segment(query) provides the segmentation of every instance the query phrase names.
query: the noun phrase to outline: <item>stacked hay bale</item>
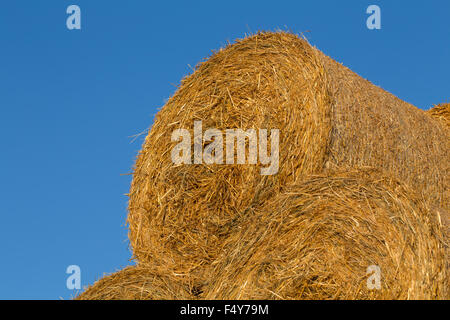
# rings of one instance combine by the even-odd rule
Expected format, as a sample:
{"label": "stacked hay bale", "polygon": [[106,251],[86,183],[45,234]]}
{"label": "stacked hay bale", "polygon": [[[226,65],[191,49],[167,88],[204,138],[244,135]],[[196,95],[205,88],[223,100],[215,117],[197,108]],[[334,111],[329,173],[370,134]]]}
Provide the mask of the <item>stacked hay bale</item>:
{"label": "stacked hay bale", "polygon": [[[174,275],[182,275],[181,286],[191,296],[202,298],[449,298],[442,284],[448,282],[438,210],[449,206],[448,167],[450,154],[449,133],[446,127],[422,111],[366,81],[295,35],[280,32],[256,34],[216,52],[207,60],[198,65],[195,72],[183,80],[179,88],[158,114],[136,162],[130,194],[128,219],[130,244],[138,265],[146,265],[146,271],[172,281]],[[279,129],[279,170],[274,175],[261,175],[262,164],[174,164],[170,156],[177,142],[172,141],[172,133],[178,129],[188,129],[192,134],[194,122],[200,120],[204,129],[215,128],[222,132],[228,129]],[[379,265],[385,277],[382,290],[377,293],[368,292],[363,285],[368,264]],[[91,293],[102,288],[101,283],[91,288]],[[375,169],[376,173],[367,173],[368,168]],[[179,293],[172,298],[187,296]],[[148,299],[154,297],[149,289]],[[210,141],[202,141],[204,148]]]}
{"label": "stacked hay bale", "polygon": [[[129,215],[130,242],[137,261],[150,261],[164,269],[172,269],[178,273],[190,272],[211,262],[220,251],[220,243],[235,219],[264,192],[277,193],[281,187],[298,179],[303,175],[321,170],[321,159],[325,156],[326,146],[323,141],[327,139],[330,129],[330,113],[325,107],[330,103],[325,81],[326,73],[316,51],[305,42],[284,34],[267,34],[244,40],[216,53],[207,61],[199,65],[196,72],[182,81],[181,86],[158,114],[137,160],[130,192]],[[283,129],[280,144],[280,167],[276,176],[261,176],[259,165],[174,165],[170,156],[175,143],[171,139],[172,132],[177,129],[192,129],[195,120],[202,120],[204,129],[215,128],[222,131],[237,128],[245,130],[250,128]]]}
{"label": "stacked hay bale", "polygon": [[[449,152],[448,131],[439,126],[422,111],[375,86],[334,61],[296,36],[288,33],[263,33],[241,40],[217,52],[198,66],[196,71],[184,80],[175,94],[160,111],[137,159],[130,195],[128,220],[130,242],[137,261],[151,261],[164,269],[168,268],[178,272],[191,272],[211,263],[220,252],[220,244],[234,226],[237,218],[266,194],[277,195],[287,185],[301,182],[306,175],[321,172],[329,168],[348,168],[375,167],[421,191],[423,196],[439,207],[448,206],[449,200],[447,175]],[[260,165],[231,165],[211,164],[173,165],[170,155],[176,143],[171,140],[172,131],[179,128],[192,130],[195,120],[203,120],[203,129],[216,128],[222,131],[235,128],[280,129],[279,158],[279,172],[271,176],[261,176]]]}
{"label": "stacked hay bale", "polygon": [[[308,177],[304,181],[288,187],[281,193],[270,199],[261,207],[249,212],[239,220],[239,227],[234,230],[225,241],[224,253],[214,264],[214,270],[209,276],[210,282],[204,295],[205,299],[434,299],[448,297],[448,280],[442,234],[438,218],[428,210],[426,202],[407,186],[389,177],[385,177],[374,171],[347,171]],[[378,275],[379,285],[377,289],[376,279]],[[378,268],[379,274],[372,274]]]}

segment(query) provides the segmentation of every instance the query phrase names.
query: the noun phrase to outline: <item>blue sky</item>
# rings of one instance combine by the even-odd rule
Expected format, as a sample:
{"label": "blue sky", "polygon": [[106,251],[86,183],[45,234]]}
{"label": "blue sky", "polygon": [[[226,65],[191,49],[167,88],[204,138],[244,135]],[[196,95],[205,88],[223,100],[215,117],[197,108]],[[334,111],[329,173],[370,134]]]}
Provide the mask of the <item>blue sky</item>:
{"label": "blue sky", "polygon": [[[142,144],[144,135],[133,141],[132,136],[141,133],[151,125],[155,113],[173,93],[181,78],[191,72],[189,65],[193,66],[216,49],[246,33],[261,30],[287,29],[305,34],[313,45],[369,80],[416,106],[426,109],[432,105],[450,100],[450,1],[350,1],[186,1],[106,1],[64,0],[29,1],[3,1],[0,5],[0,142],[1,148],[0,223],[0,299],[69,299],[75,292],[66,288],[66,268],[70,265],[80,265],[83,286],[93,282],[105,273],[113,272],[131,263],[125,223],[128,190],[131,179],[129,175],[136,155]],[[382,30],[369,30],[366,26],[366,8],[372,4],[380,5]],[[66,7],[76,3],[81,9],[81,30],[68,30],[66,26]]]}

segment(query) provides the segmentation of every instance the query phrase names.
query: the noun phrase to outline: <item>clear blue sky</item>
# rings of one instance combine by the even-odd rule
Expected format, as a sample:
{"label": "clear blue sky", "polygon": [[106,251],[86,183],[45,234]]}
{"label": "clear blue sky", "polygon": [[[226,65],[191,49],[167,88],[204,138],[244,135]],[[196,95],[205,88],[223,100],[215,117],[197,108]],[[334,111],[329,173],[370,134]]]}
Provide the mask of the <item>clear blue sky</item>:
{"label": "clear blue sky", "polygon": [[[0,213],[0,299],[68,299],[75,293],[66,288],[66,267],[73,264],[81,266],[83,287],[108,272],[112,272],[130,264],[125,219],[130,176],[125,174],[130,172],[136,155],[143,141],[143,135],[133,142],[131,137],[149,128],[157,110],[174,91],[181,78],[191,72],[191,67],[218,48],[250,31],[285,29],[305,33],[312,44],[369,80],[407,101],[424,108],[450,99],[450,1],[348,1],[260,1],[111,1],[63,0],[29,1],[2,1],[0,8],[0,134],[1,156]],[[368,30],[366,26],[366,9],[372,3],[381,7],[382,30]],[[66,9],[71,3],[81,7],[82,30],[66,29]]]}

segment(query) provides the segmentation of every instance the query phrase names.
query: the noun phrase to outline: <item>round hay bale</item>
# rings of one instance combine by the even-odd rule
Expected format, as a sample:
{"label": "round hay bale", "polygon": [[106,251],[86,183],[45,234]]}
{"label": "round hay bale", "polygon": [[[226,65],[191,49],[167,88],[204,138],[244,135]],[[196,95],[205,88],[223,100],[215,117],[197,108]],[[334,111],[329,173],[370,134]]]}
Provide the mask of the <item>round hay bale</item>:
{"label": "round hay bale", "polygon": [[[260,33],[244,39],[216,52],[207,60],[199,64],[193,74],[183,79],[179,88],[157,115],[136,162],[130,191],[128,220],[130,244],[137,261],[151,261],[158,268],[182,273],[200,269],[214,260],[220,253],[220,244],[246,209],[261,198],[281,192],[286,185],[301,182],[304,176],[329,168],[376,167],[411,185],[433,203],[444,208],[448,202],[447,173],[450,152],[448,134],[422,111],[366,81],[293,34],[280,33]],[[257,164],[236,164],[238,160],[234,157],[234,164],[207,164],[193,146],[196,140],[204,149],[213,142],[194,134],[195,121],[202,121],[202,131],[213,128],[223,133],[228,129],[279,130],[279,158],[277,171],[271,175],[263,175],[261,169],[268,167],[258,159]],[[192,164],[175,164],[171,156],[179,141],[173,141],[172,134],[178,129],[186,129],[190,134],[191,154],[182,159]],[[264,146],[269,155],[273,144]]]}
{"label": "round hay bale", "polygon": [[389,177],[383,177],[371,171],[363,172],[351,172],[314,176],[287,188],[260,208],[249,211],[239,221],[239,227],[234,230],[225,241],[222,255],[214,264],[214,271],[206,277],[211,280],[205,287],[203,298],[210,299],[449,299],[449,281],[447,272],[445,250],[442,240],[441,226],[435,213],[430,212],[425,201],[406,186]]}
{"label": "round hay bale", "polygon": [[85,289],[84,292],[77,296],[74,300],[164,300],[187,299],[196,299],[195,288],[193,284],[182,277],[171,276],[158,274],[150,267],[142,265],[136,266],[129,266],[124,269],[104,277],[96,282],[91,286]]}
{"label": "round hay bale", "polygon": [[450,125],[450,103],[446,103],[448,104],[442,104],[434,106],[434,107],[427,111],[429,115],[430,115],[434,118],[438,119],[444,123],[449,129]]}

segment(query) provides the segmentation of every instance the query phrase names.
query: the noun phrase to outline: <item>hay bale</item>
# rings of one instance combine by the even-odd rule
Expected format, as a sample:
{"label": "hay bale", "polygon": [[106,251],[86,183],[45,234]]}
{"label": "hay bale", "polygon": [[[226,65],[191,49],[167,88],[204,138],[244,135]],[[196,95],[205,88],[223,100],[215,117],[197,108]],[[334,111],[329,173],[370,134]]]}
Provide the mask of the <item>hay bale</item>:
{"label": "hay bale", "polygon": [[427,111],[428,114],[437,119],[441,121],[448,127],[450,127],[450,103],[446,103],[448,104],[442,104],[434,106],[434,107]]}
{"label": "hay bale", "polygon": [[136,266],[129,266],[124,269],[104,277],[96,282],[75,298],[77,300],[163,300],[186,299],[196,299],[195,286],[185,278],[180,276],[170,276],[167,274],[162,275],[155,272],[151,267],[142,265]]}
{"label": "hay bale", "polygon": [[[300,183],[305,176],[321,172],[327,168],[375,167],[409,184],[436,206],[448,207],[448,183],[447,176],[450,151],[448,133],[422,111],[366,81],[294,35],[280,32],[256,34],[216,52],[207,60],[199,64],[193,74],[185,78],[176,92],[157,115],[136,162],[129,198],[129,236],[134,255],[138,261],[152,261],[156,269],[177,272],[197,272],[210,263],[219,255],[222,242],[248,207],[269,195],[276,195],[290,184]],[[215,128],[223,132],[227,129],[280,129],[278,174],[262,176],[260,170],[265,166],[260,163],[240,165],[204,164],[174,165],[170,154],[177,143],[171,140],[174,129],[192,129],[196,120],[202,120],[203,128]]]}
{"label": "hay bale", "polygon": [[[239,221],[239,227],[234,230],[225,241],[222,256],[213,264],[215,269],[207,278],[212,280],[206,285],[203,298],[210,299],[449,299],[449,280],[440,224],[435,213],[430,212],[425,201],[407,186],[389,177],[383,177],[371,171],[363,172],[350,172],[312,176],[297,184],[289,187],[259,208],[250,210]],[[367,286],[367,268],[374,265],[380,268],[380,290],[369,290]]]}

